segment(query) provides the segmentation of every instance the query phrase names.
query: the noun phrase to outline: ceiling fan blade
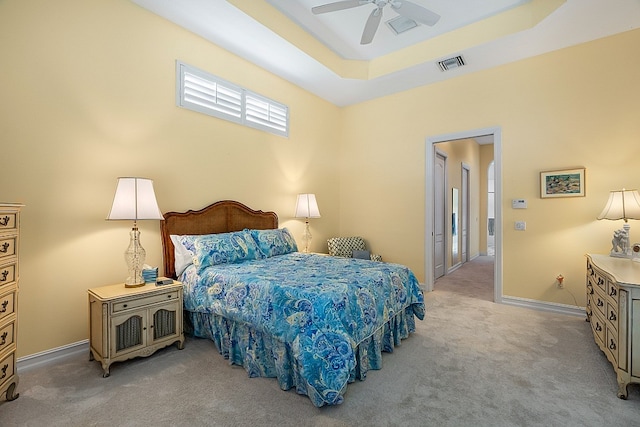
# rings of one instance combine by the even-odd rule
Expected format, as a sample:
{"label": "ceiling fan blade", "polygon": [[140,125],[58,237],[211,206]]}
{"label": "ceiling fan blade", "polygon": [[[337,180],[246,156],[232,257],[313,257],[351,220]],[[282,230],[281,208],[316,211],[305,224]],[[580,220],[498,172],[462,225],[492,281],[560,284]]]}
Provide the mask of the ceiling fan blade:
{"label": "ceiling fan blade", "polygon": [[372,41],[381,21],[382,15],[382,7],[378,7],[372,11],[365,25],[360,44],[370,44]]}
{"label": "ceiling fan blade", "polygon": [[345,0],[326,4],[314,7],[311,9],[313,14],[319,14],[342,10],[357,7],[366,4],[370,3],[370,1],[354,0]]}
{"label": "ceiling fan blade", "polygon": [[404,0],[392,1],[391,3],[392,8],[399,14],[407,18],[412,19],[417,22],[431,26],[435,25],[441,16],[417,4]]}

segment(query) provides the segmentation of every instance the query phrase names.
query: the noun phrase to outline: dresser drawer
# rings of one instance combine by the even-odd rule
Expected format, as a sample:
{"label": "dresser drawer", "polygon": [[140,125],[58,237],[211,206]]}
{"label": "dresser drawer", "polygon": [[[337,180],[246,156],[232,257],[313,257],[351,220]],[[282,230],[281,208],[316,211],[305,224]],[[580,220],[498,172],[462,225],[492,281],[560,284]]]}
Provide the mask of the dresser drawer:
{"label": "dresser drawer", "polygon": [[179,296],[178,291],[172,291],[159,294],[154,294],[143,297],[120,302],[117,302],[113,304],[112,312],[115,313],[123,311],[137,308],[157,303],[160,303],[173,300],[178,300]]}
{"label": "dresser drawer", "polygon": [[15,331],[15,322],[12,322],[0,328],[0,354],[1,354],[14,343]]}
{"label": "dresser drawer", "polygon": [[15,262],[10,264],[7,264],[0,267],[0,289],[4,285],[15,282],[16,276],[16,266]]}
{"label": "dresser drawer", "polygon": [[611,327],[617,331],[618,327],[618,308],[617,304],[612,304],[611,302],[607,301],[606,305],[606,309],[605,316],[608,323]]}
{"label": "dresser drawer", "polygon": [[0,386],[4,385],[8,380],[12,379],[15,373],[15,353],[11,352],[0,361]]}
{"label": "dresser drawer", "polygon": [[17,237],[15,236],[5,238],[0,238],[0,263],[5,259],[16,255],[16,243]]}
{"label": "dresser drawer", "polygon": [[593,334],[596,339],[601,345],[605,342],[606,326],[600,315],[595,311],[594,311],[590,321]]}
{"label": "dresser drawer", "polygon": [[0,232],[4,233],[6,231],[15,230],[17,231],[18,222],[17,220],[18,216],[17,212],[4,212],[0,210]]}
{"label": "dresser drawer", "polygon": [[593,296],[593,300],[592,307],[600,313],[601,317],[605,318],[606,302],[605,297],[600,292],[596,292]]}
{"label": "dresser drawer", "polygon": [[615,283],[608,280],[607,281],[607,296],[610,298],[617,304],[618,300],[618,296],[619,292],[618,287]]}
{"label": "dresser drawer", "polygon": [[615,361],[614,365],[617,366],[618,358],[618,335],[616,331],[608,327],[606,329],[606,336],[605,345],[613,357]]}
{"label": "dresser drawer", "polygon": [[5,318],[15,313],[15,291],[0,296],[0,321]]}

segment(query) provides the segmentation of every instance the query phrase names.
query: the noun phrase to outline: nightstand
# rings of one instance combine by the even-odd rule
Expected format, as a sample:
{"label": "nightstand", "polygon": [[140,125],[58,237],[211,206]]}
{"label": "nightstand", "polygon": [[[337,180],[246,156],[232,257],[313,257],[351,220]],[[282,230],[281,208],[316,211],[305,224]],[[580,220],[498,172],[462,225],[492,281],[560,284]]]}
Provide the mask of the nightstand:
{"label": "nightstand", "polygon": [[104,372],[102,377],[109,377],[110,364],[136,357],[146,357],[158,350],[176,342],[178,350],[184,347],[183,322],[183,304],[182,283],[174,281],[174,283],[160,286],[149,284],[135,288],[126,288],[123,283],[88,289],[89,313],[90,359],[100,361]]}

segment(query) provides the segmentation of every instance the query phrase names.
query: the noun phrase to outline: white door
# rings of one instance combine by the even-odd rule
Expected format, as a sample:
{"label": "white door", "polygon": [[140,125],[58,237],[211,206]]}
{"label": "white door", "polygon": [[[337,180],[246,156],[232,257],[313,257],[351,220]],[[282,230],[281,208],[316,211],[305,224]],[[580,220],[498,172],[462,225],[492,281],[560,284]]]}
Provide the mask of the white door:
{"label": "white door", "polygon": [[446,270],[445,266],[446,254],[445,248],[446,212],[446,207],[445,198],[446,194],[445,187],[446,183],[445,178],[446,174],[446,157],[442,154],[436,151],[434,165],[434,234],[434,280],[444,275]]}
{"label": "white door", "polygon": [[470,174],[468,165],[462,164],[462,171],[461,194],[461,226],[460,224],[461,232],[461,262],[464,263],[469,261],[468,255],[469,239],[469,232],[468,232],[470,220],[469,219],[469,178]]}

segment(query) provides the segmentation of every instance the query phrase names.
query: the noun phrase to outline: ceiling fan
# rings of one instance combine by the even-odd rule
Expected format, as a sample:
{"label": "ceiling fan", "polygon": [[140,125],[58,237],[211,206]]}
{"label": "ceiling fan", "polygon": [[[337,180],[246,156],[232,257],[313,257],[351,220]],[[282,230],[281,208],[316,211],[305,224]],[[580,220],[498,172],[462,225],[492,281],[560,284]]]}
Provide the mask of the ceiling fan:
{"label": "ceiling fan", "polygon": [[376,6],[369,16],[365,25],[360,44],[364,45],[371,43],[382,19],[383,8],[388,4],[400,15],[426,25],[431,26],[435,25],[440,18],[438,14],[410,1],[402,0],[344,0],[313,7],[312,14],[320,14],[358,7],[365,5],[372,4]]}

